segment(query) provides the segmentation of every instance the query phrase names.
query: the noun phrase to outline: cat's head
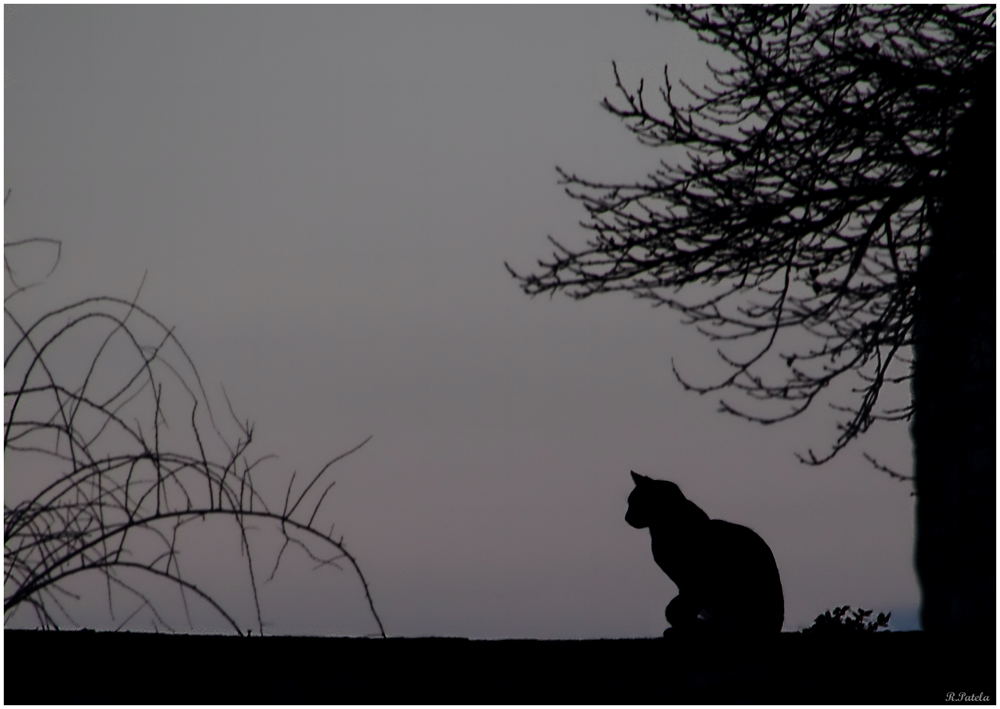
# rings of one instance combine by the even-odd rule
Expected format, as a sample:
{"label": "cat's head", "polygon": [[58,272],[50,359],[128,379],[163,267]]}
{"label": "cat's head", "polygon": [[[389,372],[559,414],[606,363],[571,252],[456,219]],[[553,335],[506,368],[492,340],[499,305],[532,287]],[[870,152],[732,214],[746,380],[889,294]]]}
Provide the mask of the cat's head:
{"label": "cat's head", "polygon": [[656,480],[631,471],[631,475],[636,486],[629,496],[625,522],[636,528],[644,528],[653,525],[683,525],[703,519],[707,520],[707,516],[693,503],[686,498],[675,483],[663,480]]}

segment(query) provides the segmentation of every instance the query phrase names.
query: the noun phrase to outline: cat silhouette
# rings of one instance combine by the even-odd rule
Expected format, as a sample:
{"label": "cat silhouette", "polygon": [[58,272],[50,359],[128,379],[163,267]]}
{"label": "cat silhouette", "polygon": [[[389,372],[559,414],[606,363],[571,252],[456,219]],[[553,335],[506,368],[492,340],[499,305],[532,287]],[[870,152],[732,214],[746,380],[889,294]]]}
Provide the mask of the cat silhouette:
{"label": "cat silhouette", "polygon": [[708,517],[706,513],[685,497],[675,483],[646,477],[632,471],[631,475],[636,486],[629,496],[625,522],[636,528],[649,528],[654,560],[677,586],[680,593],[666,607],[666,618],[672,628],[679,630],[753,634],[780,632],[784,618],[784,599],[778,570],[771,550],[761,537],[747,527]]}

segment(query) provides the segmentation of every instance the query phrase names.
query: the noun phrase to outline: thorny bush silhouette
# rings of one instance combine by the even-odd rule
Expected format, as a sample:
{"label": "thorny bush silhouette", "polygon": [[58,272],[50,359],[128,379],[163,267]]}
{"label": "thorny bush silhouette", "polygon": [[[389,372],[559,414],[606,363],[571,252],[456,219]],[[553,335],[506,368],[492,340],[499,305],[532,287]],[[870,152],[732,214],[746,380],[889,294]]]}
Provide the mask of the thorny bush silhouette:
{"label": "thorny bush silhouette", "polygon": [[318,527],[323,503],[334,483],[327,474],[333,464],[357,450],[369,439],[325,464],[312,478],[296,487],[294,472],[284,489],[284,499],[270,500],[254,476],[268,456],[250,458],[253,424],[238,420],[227,397],[226,401],[239,433],[226,437],[219,431],[197,370],[171,329],[135,302],[107,296],[86,298],[26,322],[9,307],[10,300],[31,287],[19,284],[8,256],[26,247],[53,246],[59,259],[59,242],[36,238],[5,243],[5,267],[11,292],[5,298],[5,410],[4,453],[6,466],[4,624],[19,608],[32,608],[42,627],[58,628],[60,622],[76,623],[63,604],[75,595],[66,582],[85,575],[100,575],[112,616],[124,597],[137,607],[119,628],[145,607],[151,612],[153,625],[171,630],[148,590],[147,577],[178,587],[189,626],[189,597],[200,597],[239,633],[242,626],[215,596],[186,578],[179,559],[180,531],[193,523],[219,517],[230,520],[238,531],[260,634],[264,631],[258,592],[261,566],[247,533],[256,524],[273,523],[283,542],[269,573],[273,579],[288,548],[300,548],[317,567],[347,565],[357,574],[382,637],[385,633],[358,563],[330,529]]}

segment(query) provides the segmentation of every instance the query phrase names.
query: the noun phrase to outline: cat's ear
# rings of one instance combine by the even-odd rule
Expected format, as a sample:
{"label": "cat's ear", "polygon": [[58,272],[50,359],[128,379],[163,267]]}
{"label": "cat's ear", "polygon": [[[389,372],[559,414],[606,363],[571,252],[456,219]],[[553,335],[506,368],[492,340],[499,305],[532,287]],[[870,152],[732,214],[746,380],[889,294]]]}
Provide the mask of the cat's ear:
{"label": "cat's ear", "polygon": [[631,476],[635,484],[638,485],[649,480],[646,476],[640,475],[633,471],[630,471]]}

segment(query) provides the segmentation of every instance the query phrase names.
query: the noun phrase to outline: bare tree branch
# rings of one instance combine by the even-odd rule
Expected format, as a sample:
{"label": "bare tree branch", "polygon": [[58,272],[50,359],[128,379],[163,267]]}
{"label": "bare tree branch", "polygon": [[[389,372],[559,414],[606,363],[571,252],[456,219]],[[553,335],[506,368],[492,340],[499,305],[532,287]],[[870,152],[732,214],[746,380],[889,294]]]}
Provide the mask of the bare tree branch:
{"label": "bare tree branch", "polygon": [[886,386],[908,387],[918,270],[929,240],[930,218],[939,209],[950,131],[976,98],[978,70],[996,50],[994,6],[904,5],[876,6],[667,6],[648,11],[655,18],[681,22],[734,59],[731,67],[711,69],[715,86],[697,90],[681,82],[690,100],[680,100],[665,66],[659,110],[647,100],[643,81],[632,91],[613,65],[618,99],[605,99],[602,107],[622,120],[640,143],[656,148],[683,146],[685,158],[661,161],[659,168],[637,182],[600,182],[557,169],[568,195],[585,207],[586,244],[574,247],[548,237],[555,250],[530,273],[508,270],[528,295],[563,293],[577,299],[619,290],[677,311],[704,336],[723,345],[717,352],[731,372],[715,383],[696,384],[673,369],[684,388],[702,393],[735,390],[751,402],[748,408],[722,399],[721,410],[766,425],[799,415],[828,393],[835,380],[849,382],[849,405],[830,404],[843,415],[829,450],[799,457],[808,464],[823,464],[879,420],[910,420],[912,407],[878,407]]}

